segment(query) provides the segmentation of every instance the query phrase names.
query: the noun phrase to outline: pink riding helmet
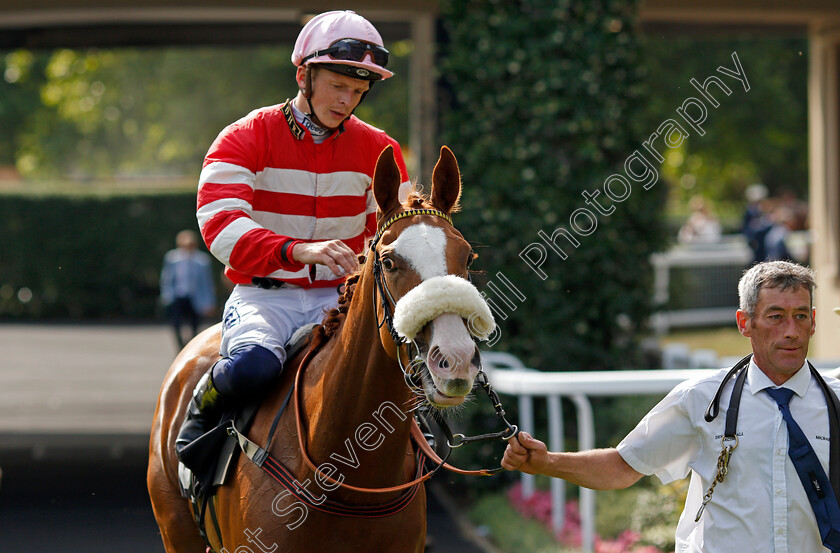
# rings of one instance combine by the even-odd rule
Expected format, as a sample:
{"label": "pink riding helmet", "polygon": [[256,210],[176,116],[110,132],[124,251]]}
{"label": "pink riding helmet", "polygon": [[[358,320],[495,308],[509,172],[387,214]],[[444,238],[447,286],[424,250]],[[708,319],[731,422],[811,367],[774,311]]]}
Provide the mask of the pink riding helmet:
{"label": "pink riding helmet", "polygon": [[[315,16],[305,25],[298,36],[292,53],[291,60],[295,66],[315,64],[325,64],[351,66],[373,73],[383,80],[393,76],[392,72],[375,63],[372,53],[367,53],[360,62],[349,59],[336,59],[327,54],[306,58],[320,51],[328,49],[337,41],[344,39],[353,39],[385,48],[380,34],[369,21],[352,11],[330,11]],[[348,67],[347,75],[368,80],[376,80],[367,74],[360,71],[356,74]]]}

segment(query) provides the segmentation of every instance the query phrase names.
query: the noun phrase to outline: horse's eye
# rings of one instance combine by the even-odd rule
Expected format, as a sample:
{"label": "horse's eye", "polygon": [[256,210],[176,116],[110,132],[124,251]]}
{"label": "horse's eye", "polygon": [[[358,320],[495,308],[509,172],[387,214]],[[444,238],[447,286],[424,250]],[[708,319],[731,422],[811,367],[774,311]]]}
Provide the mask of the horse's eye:
{"label": "horse's eye", "polygon": [[385,270],[390,272],[396,270],[396,265],[392,259],[388,257],[383,257],[381,260],[382,265]]}

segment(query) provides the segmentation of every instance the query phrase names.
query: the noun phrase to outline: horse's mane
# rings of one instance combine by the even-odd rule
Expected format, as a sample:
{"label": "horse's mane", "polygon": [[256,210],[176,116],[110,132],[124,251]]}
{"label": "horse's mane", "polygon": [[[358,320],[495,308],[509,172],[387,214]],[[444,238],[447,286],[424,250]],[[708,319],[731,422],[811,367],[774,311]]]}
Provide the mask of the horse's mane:
{"label": "horse's mane", "polygon": [[[346,280],[343,286],[343,291],[340,295],[338,302],[338,307],[327,311],[324,319],[320,326],[315,329],[315,339],[321,338],[325,341],[332,337],[337,332],[345,318],[365,261],[365,255],[359,255],[360,269]],[[403,209],[434,209],[428,196],[422,192],[422,186],[416,183],[411,183],[411,188],[405,201],[401,204]],[[460,207],[456,204],[450,212],[456,212]]]}
{"label": "horse's mane", "polygon": [[[323,335],[327,339],[333,336],[338,330],[346,316],[355,290],[356,285],[361,275],[361,269],[348,278],[343,285],[343,290],[338,299],[338,307],[328,310],[320,327],[316,327],[316,331]],[[364,256],[359,256],[360,265],[363,265],[365,258]]]}

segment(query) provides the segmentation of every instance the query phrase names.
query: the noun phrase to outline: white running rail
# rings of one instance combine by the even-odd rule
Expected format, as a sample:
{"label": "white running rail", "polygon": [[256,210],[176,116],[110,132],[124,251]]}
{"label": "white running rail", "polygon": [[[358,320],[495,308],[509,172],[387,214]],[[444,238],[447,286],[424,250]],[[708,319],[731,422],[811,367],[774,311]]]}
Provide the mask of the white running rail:
{"label": "white running rail", "polygon": [[[569,372],[543,372],[528,368],[515,356],[500,352],[482,352],[482,360],[492,387],[499,393],[518,397],[519,421],[513,421],[522,430],[534,434],[533,397],[546,397],[548,402],[548,448],[553,451],[564,451],[563,427],[561,398],[567,398],[575,405],[580,451],[595,448],[595,431],[590,397],[666,394],[678,384],[690,378],[711,374],[720,369],[653,370]],[[595,520],[595,491],[580,487],[579,497],[582,531],[582,550],[586,553],[594,552]],[[559,479],[551,479],[552,525],[555,530],[561,530],[565,519],[564,482]],[[840,369],[828,370],[824,367],[837,367],[837,361],[814,362],[824,374],[840,378]],[[522,474],[523,493],[528,498],[534,491],[533,476]]]}
{"label": "white running rail", "polygon": [[[544,372],[526,368],[515,356],[506,353],[482,352],[482,361],[492,386],[498,393],[516,396],[519,402],[519,428],[532,434],[534,430],[533,397],[547,397],[549,434],[547,444],[551,451],[562,451],[564,447],[562,411],[560,404],[563,397],[568,399],[575,405],[579,446],[582,451],[595,448],[595,431],[590,396],[607,396],[665,394],[683,380],[714,371],[708,369],[628,371]],[[595,520],[595,491],[580,487],[579,500],[582,530],[582,552],[589,553],[594,552]],[[559,531],[563,526],[565,518],[565,483],[559,479],[551,479],[552,527]],[[533,476],[522,474],[522,488],[525,498],[534,492]]]}

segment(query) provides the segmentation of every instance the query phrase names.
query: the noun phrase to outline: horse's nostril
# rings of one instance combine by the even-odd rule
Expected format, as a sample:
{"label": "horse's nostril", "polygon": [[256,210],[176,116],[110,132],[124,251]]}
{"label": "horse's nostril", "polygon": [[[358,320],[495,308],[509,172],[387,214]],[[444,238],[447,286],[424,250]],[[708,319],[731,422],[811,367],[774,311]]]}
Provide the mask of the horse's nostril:
{"label": "horse's nostril", "polygon": [[445,354],[436,346],[431,349],[429,356],[429,359],[433,362],[438,369],[448,371],[453,367],[453,363],[449,356]]}

